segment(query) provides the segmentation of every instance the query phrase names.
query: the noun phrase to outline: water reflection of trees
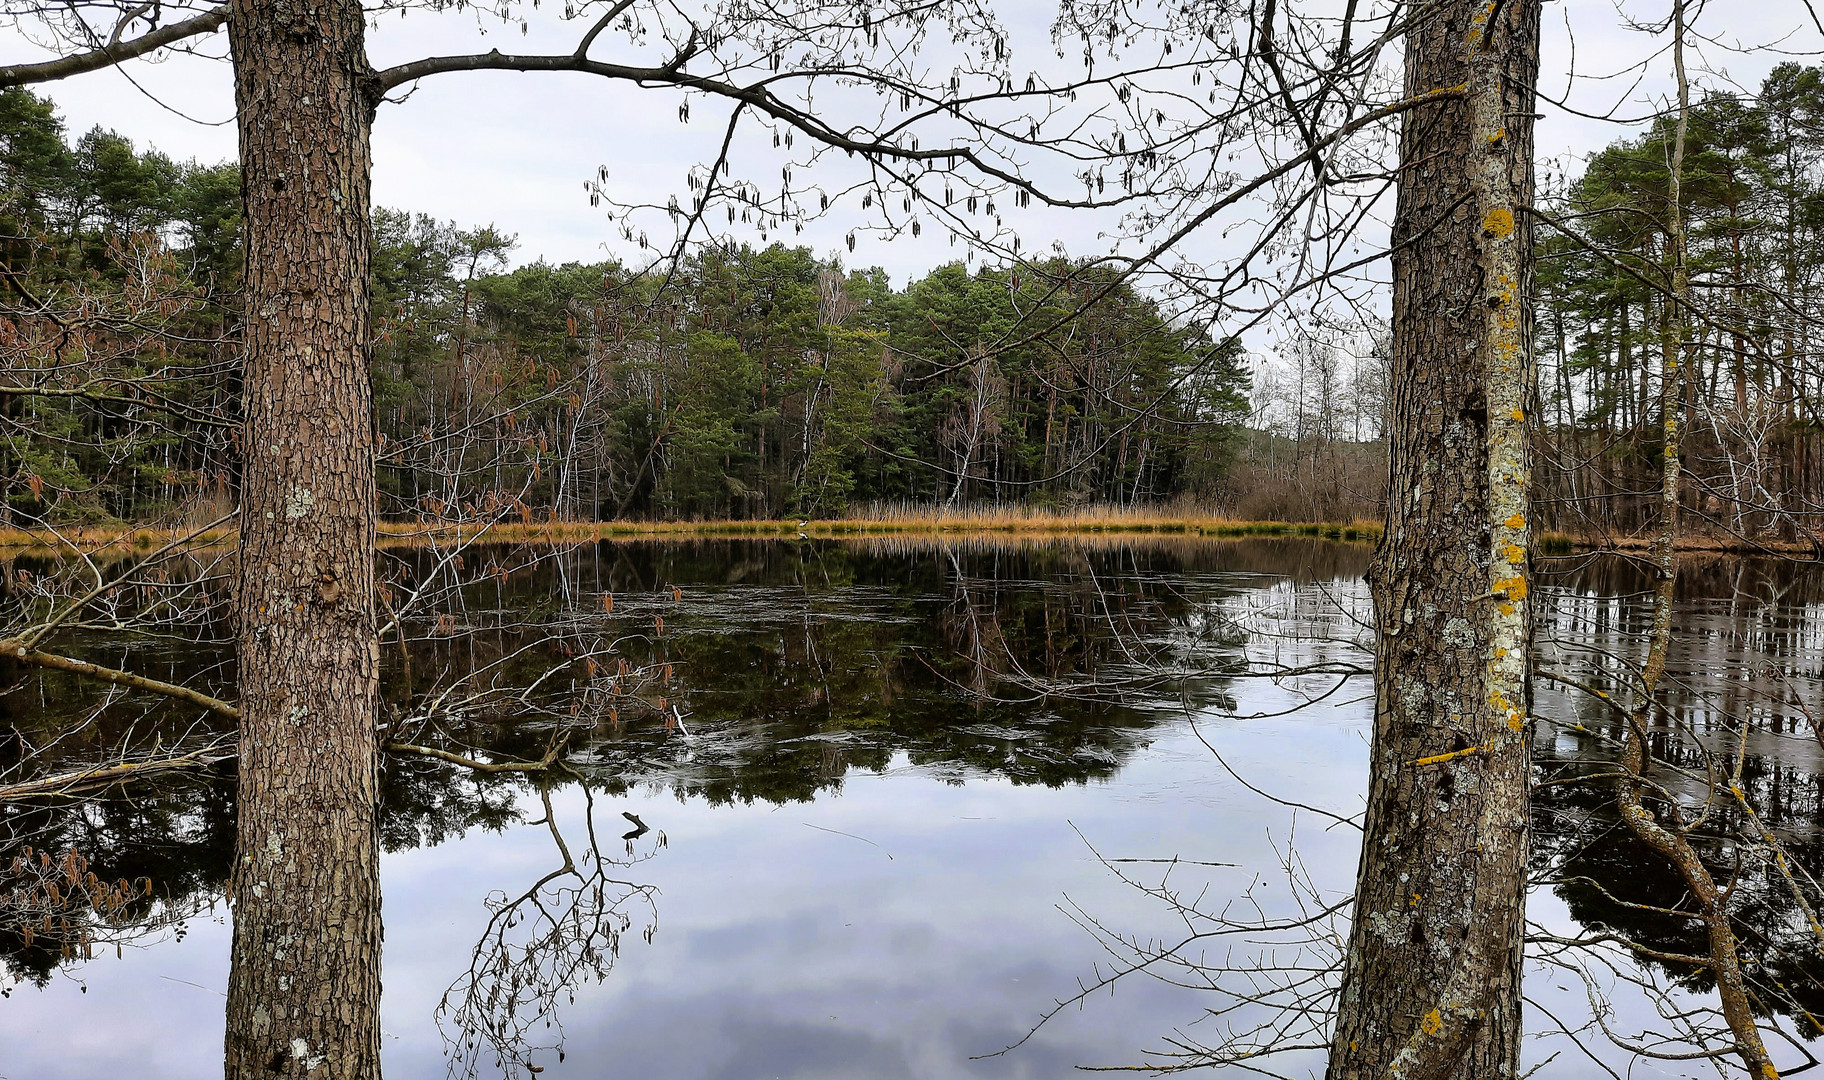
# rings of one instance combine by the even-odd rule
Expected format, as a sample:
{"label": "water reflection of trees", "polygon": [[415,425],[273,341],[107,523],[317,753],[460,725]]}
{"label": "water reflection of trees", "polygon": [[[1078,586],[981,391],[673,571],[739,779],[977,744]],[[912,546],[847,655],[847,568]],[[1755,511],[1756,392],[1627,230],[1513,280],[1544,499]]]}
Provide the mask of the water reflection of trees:
{"label": "water reflection of trees", "polygon": [[[652,782],[715,801],[802,801],[839,784],[850,769],[884,770],[897,755],[940,774],[995,773],[1022,783],[1061,785],[1112,775],[1164,718],[1221,696],[1218,686],[1154,679],[1156,661],[1232,650],[1233,623],[1264,580],[1341,578],[1359,572],[1363,551],[1315,542],[956,544],[879,540],[850,545],[728,542],[410,551],[388,555],[389,608],[419,607],[386,646],[390,734],[493,760],[537,760],[564,731],[571,765],[608,794]],[[192,911],[221,897],[232,848],[233,784],[207,774],[133,791],[6,807],[4,851],[77,851],[102,878],[151,881],[160,910]],[[137,705],[52,671],[19,680],[0,702],[36,750],[63,739],[34,762],[93,761],[129,747],[165,746],[221,736],[221,725],[167,702]],[[474,774],[431,758],[392,755],[382,775],[381,842],[388,851],[444,842],[474,828],[502,829],[518,819],[519,778]],[[201,604],[188,639],[149,638],[131,643],[134,667],[172,680],[226,678],[219,605]],[[62,957],[58,951],[7,939],[16,977],[42,978]],[[160,565],[155,573],[209,590],[217,580],[209,558]],[[122,659],[107,634],[77,632],[71,651]],[[1126,680],[1122,694],[1056,693]],[[128,583],[148,568],[128,559],[116,573]],[[143,930],[156,939],[160,924],[142,904]]]}
{"label": "water reflection of trees", "polygon": [[[561,1052],[560,1003],[588,982],[606,978],[627,932],[650,938],[657,924],[656,888],[624,875],[665,847],[665,835],[640,827],[623,835],[598,820],[599,803],[587,784],[571,786],[582,795],[581,811],[555,803],[549,785],[532,790],[524,777],[482,776],[441,762],[419,760],[395,764],[383,785],[382,835],[389,850],[433,846],[477,828],[498,831],[519,823],[542,827],[552,843],[554,867],[514,893],[496,892],[483,899],[489,916],[468,963],[436,1009],[454,1075],[478,1075],[484,1063],[523,1072],[537,1052]],[[0,957],[4,957],[6,985],[44,984],[58,967],[113,951],[185,936],[185,922],[225,899],[233,850],[232,784],[185,782],[157,790],[86,798],[77,803],[15,804],[4,815],[6,864],[0,864]],[[526,805],[542,807],[542,815],[526,822]]]}
{"label": "water reflection of trees", "polygon": [[[194,690],[204,701],[221,698],[232,678],[226,549],[172,547],[151,550],[114,550],[65,559],[17,554],[0,560],[0,624],[9,640],[55,650],[60,658],[115,669],[130,656],[133,676]],[[146,746],[207,745],[233,726],[204,707],[155,695],[139,695],[73,671],[0,656],[0,786],[108,756],[121,761],[136,740]]]}
{"label": "water reflection of trees", "polygon": [[232,854],[234,814],[230,784],[189,782],[166,790],[140,793],[135,797],[11,804],[0,815],[0,947],[7,981],[42,985],[60,964],[172,934],[182,935],[184,921],[213,904],[221,896]]}
{"label": "water reflection of trees", "polygon": [[[1824,865],[1824,756],[1808,705],[1824,693],[1824,573],[1786,562],[1698,558],[1680,566],[1680,592],[1663,689],[1644,725],[1654,784],[1703,825],[1690,833],[1696,852],[1720,884],[1754,1006],[1760,1014],[1788,1016],[1805,1038],[1823,1035],[1815,1018],[1824,1007],[1824,936],[1816,923],[1817,868]],[[1643,569],[1626,560],[1606,558],[1571,565],[1559,577],[1541,616],[1542,668],[1568,677],[1541,681],[1537,711],[1543,719],[1535,757],[1547,770],[1536,796],[1535,877],[1554,889],[1589,938],[1614,937],[1633,961],[1656,968],[1668,985],[1701,994],[1713,990],[1707,931],[1678,872],[1621,826],[1613,792],[1616,750],[1629,736],[1627,719],[1612,702],[1625,699],[1650,606],[1631,600],[1652,584]],[[1705,1008],[1686,1005],[1661,1017],[1668,1028],[1647,1040],[1662,1051],[1673,1042],[1728,1045],[1728,1037],[1703,1030]],[[1567,965],[1581,975],[1590,969],[1581,959]]]}
{"label": "water reflection of trees", "polygon": [[[537,761],[561,728],[599,773],[649,775],[679,757],[688,738],[695,759],[723,763],[681,783],[720,798],[807,798],[851,767],[881,768],[894,752],[1001,771],[1023,782],[1064,783],[1108,774],[1163,711],[1217,704],[1221,691],[1208,666],[1236,644],[1219,599],[1245,595],[1268,575],[1327,579],[1359,574],[1366,550],[1304,541],[1205,542],[1178,537],[1152,541],[1015,543],[989,538],[950,542],[881,538],[851,544],[712,541],[683,544],[592,544],[571,548],[470,546],[388,552],[383,558],[384,609],[398,614],[384,645],[388,738]],[[55,671],[31,673],[0,698],[35,747],[38,770],[124,752],[131,741],[164,747],[221,736],[226,722],[170,702],[135,704]],[[71,653],[117,663],[129,652],[136,669],[178,682],[199,680],[230,699],[222,603],[199,603],[188,636],[121,640],[107,629],[72,634]],[[120,581],[152,577],[212,596],[213,559],[120,564]],[[155,603],[160,591],[142,583],[122,591]],[[59,571],[47,560],[26,575],[41,582]],[[14,589],[15,616],[38,601]],[[1169,685],[1158,674],[1163,657],[1180,677]],[[63,733],[54,753],[42,752],[52,732]]]}
{"label": "water reflection of trees", "polygon": [[[1574,560],[1540,581],[1542,676],[1534,709],[1536,781],[1532,883],[1562,897],[1576,928],[1530,924],[1526,954],[1585,990],[1587,1009],[1554,1012],[1530,991],[1531,1028],[1542,1036],[1563,1035],[1598,1068],[1619,1076],[1606,1058],[1723,1061],[1735,1054],[1739,1022],[1810,1066],[1824,998],[1824,930],[1816,916],[1824,895],[1814,874],[1824,862],[1824,744],[1813,705],[1824,691],[1824,575],[1811,568],[1702,561],[1699,572],[1683,578],[1663,691],[1649,708],[1633,704],[1653,581],[1625,559]],[[1297,1054],[1321,1049],[1337,1008],[1347,896],[1313,880],[1293,849],[1287,849],[1276,904],[1263,906],[1258,884],[1237,894],[1204,881],[1175,860],[1155,882],[1114,864],[1108,868],[1165,907],[1187,931],[1181,941],[1141,939],[1079,911],[1080,920],[1114,961],[1058,1010],[1141,974],[1204,992],[1213,1001],[1200,1031],[1177,1030],[1137,1068],[1160,1071],[1233,1065],[1278,1073],[1303,1069]],[[1347,640],[1357,590],[1327,590],[1276,582],[1253,593],[1249,603],[1276,609],[1278,630],[1250,626],[1251,647],[1278,636],[1293,657],[1309,657],[1325,638]],[[1622,751],[1645,716],[1647,814],[1692,840],[1703,875],[1683,874],[1623,823],[1615,789]],[[1740,958],[1751,1017],[1732,1017],[1717,990],[1715,941],[1730,934],[1730,956]],[[1410,923],[1383,915],[1377,934],[1420,933]],[[1700,901],[1693,876],[1716,882],[1721,894]],[[1447,765],[1474,749],[1410,763],[1416,767]],[[1301,595],[1336,617],[1313,618]]]}
{"label": "water reflection of trees", "polygon": [[[234,791],[230,772],[217,779],[194,778],[85,797],[10,803],[0,814],[0,955],[4,955],[9,980],[41,984],[60,963],[80,958],[82,951],[64,948],[70,942],[128,946],[140,940],[154,943],[168,934],[183,935],[182,921],[225,898],[234,841]],[[519,821],[518,796],[524,785],[505,779],[477,779],[466,771],[431,761],[396,762],[383,777],[382,839],[388,851],[440,844],[476,828],[499,830]],[[119,911],[103,912],[77,899],[62,915],[73,925],[57,934],[34,932],[28,941],[14,892],[34,878],[8,869],[28,848],[60,865],[72,851],[99,883],[138,882],[141,894]]]}
{"label": "water reflection of trees", "polygon": [[[709,542],[403,553],[392,560],[391,588],[427,600],[386,644],[389,736],[489,762],[536,762],[553,747],[602,794],[653,784],[714,802],[806,800],[840,786],[848,772],[907,761],[941,776],[993,775],[1054,786],[1110,776],[1169,719],[1225,704],[1241,662],[1288,666],[1346,654],[1358,641],[1364,549],[1288,541],[1101,543],[886,539],[845,543]],[[1677,789],[1680,768],[1692,773],[1687,799],[1712,791],[1703,770],[1740,752],[1742,793],[1802,871],[1824,865],[1824,752],[1804,711],[1824,699],[1824,574],[1738,560],[1699,560],[1683,576],[1667,707],[1649,734],[1662,783]],[[1541,685],[1536,758],[1545,769],[1536,812],[1535,876],[1563,897],[1586,940],[1610,933],[1638,947],[1614,955],[1615,971],[1702,993],[1709,976],[1675,957],[1702,954],[1701,927],[1674,913],[1679,882],[1616,825],[1610,765],[1624,722],[1602,701]],[[154,895],[95,931],[122,937],[136,918],[156,938],[163,912],[193,911],[220,896],[232,845],[231,786],[202,777],[124,797],[10,805],[4,813],[4,851],[77,851],[102,881],[152,881]],[[1730,894],[1744,956],[1764,1007],[1801,1018],[1824,1011],[1824,996],[1802,912],[1775,866],[1743,858],[1739,811],[1718,803],[1703,854]],[[393,756],[383,774],[382,842],[393,851],[518,822],[525,777],[479,775],[432,758]],[[1540,637],[1558,644],[1545,663],[1617,689],[1645,615],[1632,599],[1648,582],[1637,568],[1607,559],[1563,565]],[[46,672],[17,682],[0,700],[18,737],[40,747],[44,730],[69,732],[55,752],[90,760],[112,746],[199,730],[194,712],[129,705]],[[546,926],[547,972],[579,973],[630,900],[588,884],[617,860],[567,857],[558,851],[572,915]],[[193,640],[136,642],[133,667],[179,681],[216,669],[215,636],[200,629]],[[12,979],[42,980],[64,957],[64,943],[0,927]],[[476,1031],[468,1052],[506,1055],[514,1029],[500,1013],[451,1007],[450,1023]],[[534,940],[520,936],[471,970],[510,987]],[[1334,673],[1280,680],[1294,704],[1335,691]],[[545,991],[513,999],[538,1017]],[[569,975],[547,974],[521,985],[560,986]],[[107,649],[106,639],[76,636],[84,648]]]}
{"label": "water reflection of trees", "polygon": [[[578,551],[561,576],[576,595],[561,617],[563,639],[578,656],[612,652],[636,672],[666,672],[605,717],[599,703],[571,761],[608,786],[655,781],[716,800],[807,800],[854,768],[881,770],[898,754],[931,769],[989,771],[1023,783],[1063,784],[1111,775],[1163,718],[1216,701],[1224,691],[1211,677],[1241,651],[1220,605],[1257,587],[1270,554],[1251,545],[926,545],[921,549],[902,540],[851,545],[730,543],[601,547]],[[512,753],[536,758],[539,737],[519,724]],[[518,586],[549,596],[549,578]],[[492,646],[502,656],[519,646],[511,636]],[[1161,676],[1161,656],[1187,662]]]}

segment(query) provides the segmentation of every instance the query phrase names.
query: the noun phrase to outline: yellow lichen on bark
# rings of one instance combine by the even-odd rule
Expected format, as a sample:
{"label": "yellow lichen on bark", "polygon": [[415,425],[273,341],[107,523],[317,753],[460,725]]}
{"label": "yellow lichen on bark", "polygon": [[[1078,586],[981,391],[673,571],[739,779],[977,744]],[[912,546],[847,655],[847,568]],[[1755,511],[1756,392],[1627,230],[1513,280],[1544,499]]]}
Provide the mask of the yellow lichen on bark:
{"label": "yellow lichen on bark", "polygon": [[[1412,238],[1394,252],[1395,429],[1389,433],[1394,487],[1428,497],[1392,501],[1375,579],[1377,691],[1375,745],[1357,900],[1327,1080],[1470,1080],[1517,1073],[1519,952],[1514,946],[1523,927],[1530,770],[1525,729],[1530,710],[1530,464],[1525,430],[1531,394],[1531,229],[1520,216],[1531,204],[1532,90],[1537,60],[1537,4],[1452,0],[1416,23],[1407,44],[1409,86],[1466,81],[1465,102],[1410,119],[1402,133],[1398,236]],[[1419,917],[1426,933],[1389,937],[1385,929],[1405,913]],[[1425,905],[1416,911],[1401,900],[1422,887]]]}
{"label": "yellow lichen on bark", "polygon": [[[1487,753],[1489,748],[1480,746],[1476,746],[1455,751],[1424,757],[1414,760],[1411,764],[1415,767],[1423,767],[1447,762],[1466,757]],[[1415,893],[1414,904],[1418,902]]]}

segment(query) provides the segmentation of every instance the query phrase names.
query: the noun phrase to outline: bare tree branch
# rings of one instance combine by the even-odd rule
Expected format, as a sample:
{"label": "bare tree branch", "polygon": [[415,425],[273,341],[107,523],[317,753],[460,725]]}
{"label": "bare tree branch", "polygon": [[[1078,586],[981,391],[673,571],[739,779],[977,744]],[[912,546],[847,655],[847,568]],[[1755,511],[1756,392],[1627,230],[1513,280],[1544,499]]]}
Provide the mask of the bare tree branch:
{"label": "bare tree branch", "polygon": [[0,66],[0,89],[60,80],[72,76],[102,69],[152,52],[188,38],[215,32],[226,24],[229,14],[227,5],[214,11],[155,30],[131,41],[120,43],[111,42],[91,51],[44,62]]}
{"label": "bare tree branch", "polygon": [[0,654],[36,666],[65,671],[112,684],[163,695],[196,705],[229,719],[238,720],[241,714],[238,707],[193,689],[72,658],[31,649],[17,639],[0,641]]}

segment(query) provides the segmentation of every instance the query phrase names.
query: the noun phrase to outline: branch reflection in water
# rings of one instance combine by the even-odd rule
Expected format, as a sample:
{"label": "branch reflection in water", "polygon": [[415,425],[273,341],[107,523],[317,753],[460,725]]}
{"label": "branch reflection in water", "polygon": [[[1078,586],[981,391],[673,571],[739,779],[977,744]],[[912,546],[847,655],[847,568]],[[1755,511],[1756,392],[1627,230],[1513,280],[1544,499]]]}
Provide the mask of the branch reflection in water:
{"label": "branch reflection in water", "polygon": [[530,824],[545,826],[561,863],[516,896],[494,891],[485,899],[490,919],[467,968],[443,996],[435,1017],[449,1047],[452,1075],[480,1075],[485,1060],[507,1075],[520,1070],[538,1072],[533,1056],[543,1050],[564,1061],[558,1004],[565,999],[573,1005],[578,987],[606,979],[620,953],[623,935],[639,925],[639,936],[649,944],[658,927],[657,887],[614,876],[650,859],[667,846],[664,832],[656,832],[635,851],[635,843],[648,831],[643,824],[624,836],[626,856],[617,860],[604,854],[597,833],[595,794],[583,784],[584,810],[573,841],[566,841],[547,787],[539,790],[544,817]]}
{"label": "branch reflection in water", "polygon": [[[1664,692],[1653,695],[1640,676],[1654,614],[1650,575],[1623,558],[1564,560],[1544,576],[1540,650],[1545,662],[1534,727],[1536,841],[1529,882],[1534,912],[1526,932],[1529,1059],[1537,1069],[1568,1051],[1581,1061],[1569,1067],[1618,1076],[1641,1064],[1703,1063],[1723,1075],[1773,1075],[1765,1044],[1783,1075],[1817,1065],[1824,998],[1824,928],[1815,914],[1824,898],[1816,867],[1824,864],[1824,739],[1806,702],[1824,692],[1824,577],[1815,567],[1700,557],[1687,559],[1687,582],[1676,597],[1678,635],[1671,640]],[[1135,977],[1193,990],[1210,999],[1197,1028],[1179,1027],[1142,1055],[1138,1068],[1163,1072],[1231,1066],[1274,1073],[1320,1067],[1337,1010],[1352,897],[1342,872],[1306,864],[1296,839],[1301,816],[1332,827],[1357,821],[1260,788],[1225,760],[1202,724],[1198,736],[1230,777],[1286,812],[1277,868],[1247,867],[1233,885],[1186,859],[1110,859],[1090,848],[1113,875],[1172,915],[1181,927],[1175,936],[1144,936],[1077,903],[1067,907],[1110,958],[1040,1017],[1032,1032]],[[1322,625],[1307,623],[1262,672],[1272,679],[1324,651]],[[1687,838],[1690,866],[1680,865],[1624,824],[1630,811]],[[1306,587],[1310,601],[1334,606],[1337,627],[1357,620],[1346,598]],[[1375,933],[1422,936],[1417,920],[1375,914]],[[1613,795],[1617,776],[1649,788],[1648,808]],[[1420,769],[1465,762],[1472,747],[1407,764]],[[1465,779],[1438,768],[1435,780],[1442,806]],[[1295,689],[1285,696],[1294,713],[1323,700]],[[1135,874],[1124,862],[1165,862],[1155,877]],[[1330,637],[1343,648],[1362,644],[1347,633]]]}
{"label": "branch reflection in water", "polygon": [[[724,1059],[793,1076],[890,1060],[909,1075],[1031,1073],[1132,1062],[1153,1032],[1191,1031],[1177,1051],[1215,1044],[1212,1013],[1282,1050],[1315,1044],[1327,1016],[1332,954],[1349,888],[1350,817],[1359,809],[1365,548],[1311,542],[1109,538],[1081,543],[873,538],[853,542],[620,544],[395,554],[392,577],[430,599],[387,646],[388,738],[482,763],[535,765],[562,746],[561,768],[481,775],[433,755],[391,755],[382,778],[388,941],[388,1072],[396,1077],[511,1072],[614,1055],[651,1075],[709,1073]],[[169,939],[187,927],[209,956],[225,942],[205,914],[221,897],[232,843],[233,791],[205,767],[153,785],[6,804],[6,854],[77,851],[99,882],[128,881],[177,918],[109,928],[127,962],[5,929],[15,993],[0,1014],[8,1070],[45,1077],[98,1075],[101,1059],[63,1060],[32,1024],[40,1013],[114,1018],[125,1041],[137,1010],[206,1048],[208,1014],[166,1002],[173,981],[220,986],[216,968],[175,966]],[[1819,866],[1819,746],[1805,711],[1817,701],[1824,585],[1814,573],[1726,560],[1681,574],[1680,640],[1652,747],[1659,785],[1701,797],[1707,760],[1734,776],[1799,873]],[[1639,906],[1677,909],[1676,882],[1616,832],[1610,763],[1617,720],[1599,699],[1542,687],[1535,750],[1540,766],[1534,957],[1544,964],[1606,933],[1672,956],[1699,948],[1687,924]],[[25,745],[50,751],[8,781],[216,736],[195,714],[82,691],[51,672],[0,698]],[[1195,902],[1249,938],[1282,931],[1285,1011],[1269,1016],[1264,965],[1179,966],[1174,989],[1101,999],[1003,1060],[968,1060],[1012,1042],[1111,945],[1177,962],[1167,933]],[[1640,615],[1638,574],[1601,561],[1549,580],[1552,669],[1620,692]],[[1775,867],[1745,858],[1731,896],[1758,995],[1817,1014],[1816,983],[1789,888]],[[1703,974],[1615,944],[1590,967],[1617,1011],[1600,1019],[1618,1036],[1664,1052],[1690,1025],[1656,1018],[1646,989],[1686,1011],[1707,992]],[[1534,1031],[1606,1044],[1579,981],[1529,969]],[[174,681],[220,676],[207,633],[186,644],[136,643],[131,667]],[[654,927],[661,884],[667,933],[616,958],[616,946]],[[1747,848],[1719,835],[1710,856],[1725,874]],[[1815,1034],[1791,1011],[1766,1018],[1803,1041]],[[70,651],[107,659],[99,633]],[[97,991],[67,997],[63,970]],[[208,1071],[206,1053],[168,1075]]]}

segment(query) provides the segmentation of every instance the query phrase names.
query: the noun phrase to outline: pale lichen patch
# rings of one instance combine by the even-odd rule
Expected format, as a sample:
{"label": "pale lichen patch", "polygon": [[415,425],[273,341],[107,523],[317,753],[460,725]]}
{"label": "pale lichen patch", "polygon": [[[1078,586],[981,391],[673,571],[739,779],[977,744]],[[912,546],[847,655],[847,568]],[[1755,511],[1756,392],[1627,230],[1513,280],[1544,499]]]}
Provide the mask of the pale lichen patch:
{"label": "pale lichen patch", "polygon": [[313,492],[306,488],[299,486],[292,489],[286,500],[285,516],[287,520],[299,520],[309,515],[314,506],[316,500]]}
{"label": "pale lichen patch", "polygon": [[1370,933],[1389,943],[1396,943],[1406,940],[1410,935],[1412,924],[1417,915],[1412,912],[1403,912],[1396,916],[1382,912],[1370,913],[1368,921],[1368,929]]}

